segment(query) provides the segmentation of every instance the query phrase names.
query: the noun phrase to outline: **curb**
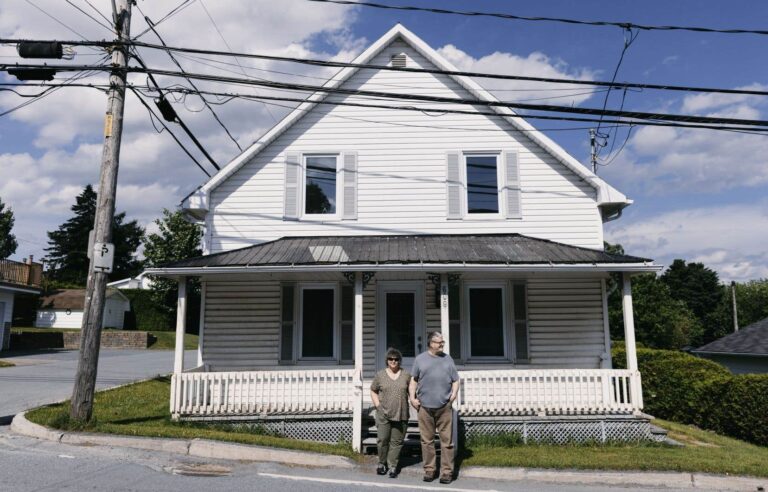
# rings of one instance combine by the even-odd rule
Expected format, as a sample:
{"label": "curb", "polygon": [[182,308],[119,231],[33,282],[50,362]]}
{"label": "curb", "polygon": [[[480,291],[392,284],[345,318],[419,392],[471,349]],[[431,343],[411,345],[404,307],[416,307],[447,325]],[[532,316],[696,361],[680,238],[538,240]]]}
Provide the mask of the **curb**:
{"label": "curb", "polygon": [[[358,464],[345,457],[243,444],[229,443],[204,439],[187,440],[164,438],[136,437],[55,431],[29,421],[23,412],[15,415],[10,428],[12,432],[30,437],[67,444],[112,446],[165,452],[211,459],[264,462],[271,462],[290,465],[329,468],[350,469],[359,468]],[[625,472],[529,469],[525,468],[477,467],[461,468],[460,477],[469,478],[545,483],[606,485],[611,486],[640,486],[668,488],[741,491],[756,491],[768,488],[768,478],[713,475],[697,473],[677,472]]]}
{"label": "curb", "polygon": [[15,433],[44,440],[77,445],[95,445],[121,447],[164,452],[213,459],[267,462],[271,462],[289,465],[349,469],[356,468],[357,464],[348,458],[303,451],[277,449],[270,447],[221,442],[203,439],[194,439],[188,440],[164,438],[137,437],[56,431],[28,421],[23,411],[14,417],[10,429]]}

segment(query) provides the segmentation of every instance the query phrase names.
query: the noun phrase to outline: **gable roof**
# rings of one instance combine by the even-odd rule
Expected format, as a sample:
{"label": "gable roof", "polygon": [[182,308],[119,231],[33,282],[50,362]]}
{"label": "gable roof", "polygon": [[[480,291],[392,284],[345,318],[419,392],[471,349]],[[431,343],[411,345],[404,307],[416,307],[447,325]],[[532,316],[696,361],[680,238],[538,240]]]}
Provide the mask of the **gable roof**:
{"label": "gable roof", "polygon": [[696,349],[691,352],[695,353],[713,353],[766,356],[768,357],[768,317],[762,320],[742,328],[738,331],[725,336]]}
{"label": "gable roof", "polygon": [[[326,92],[315,92],[281,121],[235,158],[199,188],[183,199],[181,208],[201,218],[208,209],[209,197],[210,192],[248,162],[319,103],[330,95]],[[609,208],[613,211],[619,211],[633,201],[609,185],[585,167],[556,143],[522,118],[509,116],[517,114],[509,108],[493,106],[490,108],[516,129],[524,131],[531,140],[540,146],[560,162],[596,189],[598,206]],[[399,37],[440,69],[447,71],[458,71],[455,67],[424,41],[400,24],[397,24],[351,62],[355,64],[367,64],[393,41]],[[495,102],[500,101],[469,77],[449,74],[449,76],[480,101]],[[326,89],[333,89],[340,86],[361,69],[357,67],[346,67],[329,79],[322,87]]]}
{"label": "gable roof", "polygon": [[[85,289],[58,289],[45,296],[40,299],[40,309],[60,309],[83,310],[85,299]],[[105,296],[109,298],[117,297],[124,301],[130,301],[127,297],[116,289],[107,288]]]}
{"label": "gable roof", "polygon": [[255,271],[265,269],[288,270],[304,267],[321,269],[325,267],[336,268],[364,267],[372,269],[425,268],[448,266],[453,269],[493,267],[498,270],[523,266],[528,269],[539,267],[546,269],[590,268],[602,271],[623,270],[656,271],[658,267],[649,259],[608,253],[604,251],[574,246],[517,234],[436,234],[430,235],[318,236],[286,237],[252,246],[174,262],[148,269],[146,273],[163,274],[184,273],[184,269],[210,269]]}

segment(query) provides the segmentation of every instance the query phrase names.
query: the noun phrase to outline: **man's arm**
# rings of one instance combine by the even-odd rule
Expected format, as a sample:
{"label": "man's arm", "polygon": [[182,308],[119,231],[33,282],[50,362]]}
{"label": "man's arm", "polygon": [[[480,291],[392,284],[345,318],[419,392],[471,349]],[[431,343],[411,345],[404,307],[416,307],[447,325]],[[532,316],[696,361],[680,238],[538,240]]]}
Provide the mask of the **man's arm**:
{"label": "man's arm", "polygon": [[456,400],[460,386],[460,380],[458,379],[452,383],[451,390],[451,394],[449,402],[452,403]]}
{"label": "man's arm", "polygon": [[409,384],[409,392],[410,402],[412,406],[418,410],[421,405],[420,401],[416,397],[417,381],[412,377]]}

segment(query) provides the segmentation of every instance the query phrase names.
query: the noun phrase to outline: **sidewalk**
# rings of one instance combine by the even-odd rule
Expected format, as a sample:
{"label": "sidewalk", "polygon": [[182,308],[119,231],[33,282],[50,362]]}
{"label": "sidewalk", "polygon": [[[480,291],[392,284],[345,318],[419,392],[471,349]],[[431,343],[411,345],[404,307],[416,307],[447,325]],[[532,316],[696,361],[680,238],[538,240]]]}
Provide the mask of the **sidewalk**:
{"label": "sidewalk", "polygon": [[[133,448],[213,459],[265,462],[271,462],[287,465],[344,469],[355,469],[363,466],[345,457],[249,445],[234,444],[202,439],[185,440],[181,439],[134,437],[113,435],[66,432],[46,428],[27,420],[23,412],[14,417],[11,426],[11,432],[27,436],[66,444]],[[682,472],[631,472],[558,470],[488,467],[462,467],[459,472],[460,477],[498,480],[581,485],[585,484],[629,487],[634,486],[682,489],[686,488],[706,490],[750,491],[756,492],[768,489],[768,478],[741,477]],[[402,473],[421,473],[421,469],[407,468]]]}

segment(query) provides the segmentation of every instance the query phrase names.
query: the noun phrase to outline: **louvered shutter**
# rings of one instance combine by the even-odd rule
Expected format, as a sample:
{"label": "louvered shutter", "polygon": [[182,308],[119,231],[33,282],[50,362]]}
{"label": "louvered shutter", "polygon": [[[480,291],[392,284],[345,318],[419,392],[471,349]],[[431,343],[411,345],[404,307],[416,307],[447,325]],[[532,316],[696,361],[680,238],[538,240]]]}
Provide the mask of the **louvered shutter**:
{"label": "louvered shutter", "polygon": [[521,192],[519,172],[519,164],[518,153],[515,151],[506,151],[502,153],[505,167],[506,177],[506,184],[505,188],[506,198],[506,218],[522,218],[521,201]]}
{"label": "louvered shutter", "polygon": [[296,332],[295,313],[294,309],[296,289],[293,285],[283,285],[281,288],[281,314],[279,364],[291,364],[295,363],[294,348],[295,330]]}
{"label": "louvered shutter", "polygon": [[446,183],[447,205],[447,219],[460,219],[462,214],[462,188],[460,168],[460,157],[459,152],[446,152]]}
{"label": "louvered shutter", "polygon": [[343,179],[343,219],[348,220],[357,220],[357,193],[358,171],[358,161],[356,152],[345,152],[343,155],[343,164],[344,168]]}
{"label": "louvered shutter", "polygon": [[287,153],[285,161],[284,200],[284,219],[297,219],[299,215],[298,207],[299,203],[299,176],[301,155],[297,153]]}

